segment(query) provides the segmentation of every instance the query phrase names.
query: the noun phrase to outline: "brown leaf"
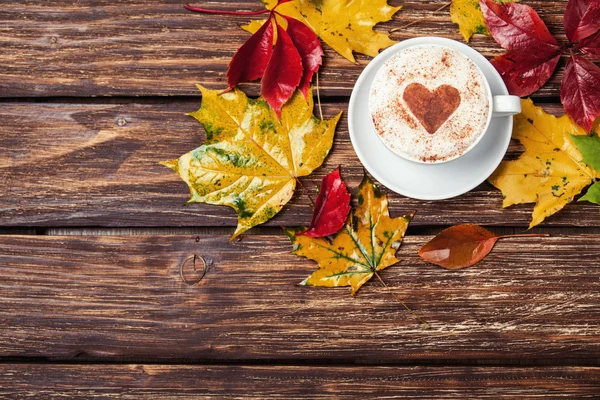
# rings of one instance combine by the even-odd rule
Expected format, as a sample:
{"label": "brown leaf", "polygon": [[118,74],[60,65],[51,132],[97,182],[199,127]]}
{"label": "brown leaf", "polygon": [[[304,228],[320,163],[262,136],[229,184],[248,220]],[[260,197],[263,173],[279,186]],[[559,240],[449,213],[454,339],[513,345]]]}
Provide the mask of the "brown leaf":
{"label": "brown leaf", "polygon": [[444,268],[454,270],[466,268],[472,266],[480,261],[489,254],[498,240],[502,238],[511,237],[534,236],[532,237],[549,236],[545,234],[522,234],[498,236],[491,232],[479,226],[470,224],[464,224],[451,227],[443,231],[422,247],[419,251],[419,256],[425,260],[438,265]]}

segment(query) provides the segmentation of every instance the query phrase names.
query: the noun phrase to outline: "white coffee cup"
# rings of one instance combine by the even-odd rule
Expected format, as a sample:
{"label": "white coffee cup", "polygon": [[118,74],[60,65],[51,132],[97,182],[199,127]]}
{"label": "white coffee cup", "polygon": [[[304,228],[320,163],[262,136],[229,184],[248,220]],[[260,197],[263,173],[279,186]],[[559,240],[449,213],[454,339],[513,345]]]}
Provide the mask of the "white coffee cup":
{"label": "white coffee cup", "polygon": [[[485,75],[469,54],[473,52],[473,49],[462,43],[447,39],[431,37],[429,38],[419,38],[425,41],[435,42],[443,39],[443,43],[438,43],[430,46],[438,48],[446,48],[461,53],[463,56],[472,61],[472,67],[478,71],[480,82],[485,86],[489,108],[486,107],[487,117],[487,121],[482,129],[478,130],[477,135],[466,149],[462,150],[457,154],[441,159],[424,161],[414,156],[409,155],[401,148],[393,146],[384,139],[385,133],[380,132],[379,138],[388,148],[397,155],[410,161],[425,164],[439,164],[451,161],[463,156],[476,146],[484,136],[488,130],[492,118],[497,117],[504,117],[520,113],[521,111],[521,105],[520,98],[516,96],[506,95],[492,95],[492,91],[489,83]],[[380,68],[373,82],[377,82],[377,77],[382,74],[382,70],[387,66],[384,63]],[[405,48],[401,51],[407,51],[415,47],[428,47],[421,44]],[[373,119],[373,110],[369,110]],[[377,126],[373,128],[378,131]],[[485,63],[490,63],[486,59]],[[383,81],[379,81],[379,86]],[[479,120],[483,123],[483,118]]]}

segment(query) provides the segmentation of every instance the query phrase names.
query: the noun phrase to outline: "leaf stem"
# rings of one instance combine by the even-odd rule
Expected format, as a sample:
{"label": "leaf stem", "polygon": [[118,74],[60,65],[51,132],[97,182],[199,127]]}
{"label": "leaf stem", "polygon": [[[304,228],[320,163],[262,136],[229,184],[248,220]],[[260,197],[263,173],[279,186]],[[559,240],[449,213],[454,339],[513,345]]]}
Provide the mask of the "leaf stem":
{"label": "leaf stem", "polygon": [[314,209],[315,203],[313,199],[308,190],[297,177],[296,180],[296,181],[302,189],[309,199]]}
{"label": "leaf stem", "polygon": [[271,10],[266,9],[258,11],[236,11],[218,10],[206,9],[188,5],[189,4],[183,4],[184,8],[190,11],[209,14],[230,15],[243,15],[247,16],[258,15],[266,14],[271,12]]}
{"label": "leaf stem", "polygon": [[506,235],[498,236],[498,239],[508,238],[515,237],[549,237],[552,235],[548,234],[509,234],[511,235]]}
{"label": "leaf stem", "polygon": [[[390,291],[389,293],[410,313],[422,324],[424,325],[426,329],[431,329],[431,326],[421,317],[414,311],[403,302],[401,298],[394,293]],[[389,289],[389,287],[383,280],[380,276],[376,270],[374,273],[375,275],[381,283],[386,289]]]}
{"label": "leaf stem", "polygon": [[316,84],[317,98],[320,115],[321,120],[323,120],[323,114],[321,106],[320,94],[319,85],[319,75],[318,70],[315,75],[316,75]]}

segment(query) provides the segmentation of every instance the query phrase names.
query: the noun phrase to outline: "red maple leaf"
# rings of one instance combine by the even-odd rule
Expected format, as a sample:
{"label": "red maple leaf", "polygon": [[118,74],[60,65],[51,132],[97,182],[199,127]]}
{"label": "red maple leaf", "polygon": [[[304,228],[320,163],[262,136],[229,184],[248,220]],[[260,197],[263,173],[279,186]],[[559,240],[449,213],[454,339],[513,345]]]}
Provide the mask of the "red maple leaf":
{"label": "red maple leaf", "polygon": [[340,177],[339,167],[327,175],[323,178],[318,196],[314,206],[313,216],[309,228],[305,231],[299,233],[296,235],[304,235],[315,238],[323,237],[335,234],[345,225],[350,208],[350,194],[345,183]]}
{"label": "red maple leaf", "polygon": [[[226,75],[228,83],[230,89],[243,82],[249,82],[262,78],[261,87],[261,94],[279,116],[283,106],[292,96],[296,89],[299,89],[306,99],[309,93],[310,82],[322,63],[323,52],[318,37],[311,29],[301,22],[295,19],[281,15],[275,10],[278,6],[292,0],[280,0],[273,9],[254,12],[243,12],[211,10],[184,5],[188,10],[202,13],[240,15],[249,15],[270,14],[267,22],[246,41],[233,56]],[[286,19],[288,27],[284,29],[277,21],[276,15]],[[277,31],[277,40],[273,46],[274,26]]]}
{"label": "red maple leaf", "polygon": [[495,41],[508,51],[504,54],[493,59],[492,63],[500,73],[510,93],[521,97],[527,96],[536,91],[550,79],[563,53],[570,48],[571,56],[567,59],[561,90],[561,100],[568,114],[587,131],[591,130],[594,121],[600,114],[600,68],[590,61],[573,53],[578,50],[591,58],[600,59],[600,0],[569,0],[565,11],[564,24],[569,43],[563,46],[558,44],[536,12],[529,6],[518,3],[499,4],[494,0],[480,0],[481,8],[488,28]]}

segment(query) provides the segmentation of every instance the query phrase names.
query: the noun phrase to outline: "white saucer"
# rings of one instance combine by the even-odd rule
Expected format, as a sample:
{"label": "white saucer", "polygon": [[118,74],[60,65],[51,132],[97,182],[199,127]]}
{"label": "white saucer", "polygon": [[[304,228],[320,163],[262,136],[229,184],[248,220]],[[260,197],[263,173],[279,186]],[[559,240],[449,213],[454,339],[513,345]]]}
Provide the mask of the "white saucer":
{"label": "white saucer", "polygon": [[429,44],[440,44],[460,50],[467,55],[479,66],[489,83],[493,95],[508,95],[508,91],[498,72],[482,55],[467,45],[449,39],[434,37],[421,37],[403,41],[385,50],[372,60],[363,71],[357,81],[351,95],[348,112],[349,133],[355,151],[363,165],[374,178],[393,191],[408,197],[425,200],[438,200],[456,197],[473,189],[486,180],[501,162],[507,150],[510,141],[513,124],[513,117],[494,117],[480,142],[471,150],[456,160],[439,164],[422,164],[409,161],[400,157],[387,148],[379,138],[372,124],[368,103],[371,84],[380,67],[400,50],[414,45]]}

